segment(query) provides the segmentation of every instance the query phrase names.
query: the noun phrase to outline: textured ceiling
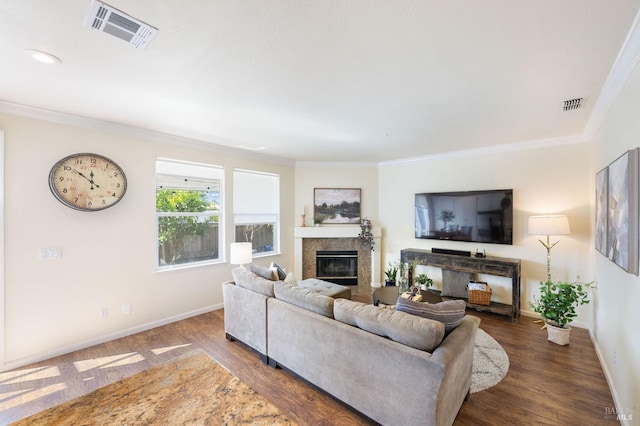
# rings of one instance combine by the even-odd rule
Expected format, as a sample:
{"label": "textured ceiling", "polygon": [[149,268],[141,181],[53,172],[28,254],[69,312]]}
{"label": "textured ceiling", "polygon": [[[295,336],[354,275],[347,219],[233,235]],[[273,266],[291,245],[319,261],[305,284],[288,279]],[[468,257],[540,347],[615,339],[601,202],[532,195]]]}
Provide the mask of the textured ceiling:
{"label": "textured ceiling", "polygon": [[[494,0],[480,1],[304,0],[276,1],[206,0],[110,0],[106,3],[160,30],[145,49],[136,49],[122,41],[83,26],[91,0],[5,0],[0,3],[0,100],[105,121],[226,146],[264,147],[263,154],[299,161],[357,161],[374,162],[581,135],[638,11],[640,0]],[[63,63],[45,66],[25,56],[24,49],[40,49],[58,56]],[[562,113],[562,100],[584,96],[585,108]]]}

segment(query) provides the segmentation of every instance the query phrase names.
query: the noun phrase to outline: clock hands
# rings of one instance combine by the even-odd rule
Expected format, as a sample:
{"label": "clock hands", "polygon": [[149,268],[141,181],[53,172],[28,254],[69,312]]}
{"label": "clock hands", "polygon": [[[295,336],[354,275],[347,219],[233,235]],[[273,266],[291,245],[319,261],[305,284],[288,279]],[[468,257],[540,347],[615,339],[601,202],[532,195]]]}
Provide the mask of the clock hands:
{"label": "clock hands", "polygon": [[92,178],[89,178],[82,173],[74,169],[75,172],[82,177],[90,182],[91,186],[91,188],[89,189],[93,190],[95,184],[95,187],[99,188],[100,186],[93,181],[93,177],[94,177],[93,171],[91,171],[90,176]]}

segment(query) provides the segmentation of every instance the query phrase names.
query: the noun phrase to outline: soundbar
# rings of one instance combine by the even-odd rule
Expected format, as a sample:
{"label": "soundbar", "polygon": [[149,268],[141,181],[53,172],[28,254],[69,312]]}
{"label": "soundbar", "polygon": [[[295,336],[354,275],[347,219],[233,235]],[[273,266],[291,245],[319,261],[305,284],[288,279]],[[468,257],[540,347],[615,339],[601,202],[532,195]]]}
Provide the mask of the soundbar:
{"label": "soundbar", "polygon": [[460,256],[471,257],[471,252],[469,251],[455,250],[449,249],[433,248],[431,249],[432,253],[440,254],[444,254],[455,255]]}

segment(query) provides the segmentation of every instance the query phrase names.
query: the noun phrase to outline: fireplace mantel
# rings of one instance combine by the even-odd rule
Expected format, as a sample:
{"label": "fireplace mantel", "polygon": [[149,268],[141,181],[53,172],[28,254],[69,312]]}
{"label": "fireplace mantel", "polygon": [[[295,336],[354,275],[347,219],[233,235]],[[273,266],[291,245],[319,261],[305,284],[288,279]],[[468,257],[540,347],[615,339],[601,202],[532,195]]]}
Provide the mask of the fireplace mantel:
{"label": "fireplace mantel", "polygon": [[[303,265],[303,239],[310,238],[326,238],[330,239],[347,238],[357,238],[362,229],[356,225],[346,226],[342,225],[327,225],[325,226],[299,227],[294,228],[294,239],[295,237],[294,251],[295,273],[297,277],[302,277]],[[381,258],[380,254],[381,250],[381,228],[375,226],[371,231],[374,237],[375,249],[372,253],[371,278],[370,286],[380,286],[380,266]]]}

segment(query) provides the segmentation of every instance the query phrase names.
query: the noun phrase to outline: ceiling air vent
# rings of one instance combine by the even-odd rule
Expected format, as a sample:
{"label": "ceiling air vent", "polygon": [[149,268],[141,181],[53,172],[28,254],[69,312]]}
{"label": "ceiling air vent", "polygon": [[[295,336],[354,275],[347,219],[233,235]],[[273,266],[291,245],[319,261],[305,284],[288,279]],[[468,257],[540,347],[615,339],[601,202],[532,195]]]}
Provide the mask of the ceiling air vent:
{"label": "ceiling air vent", "polygon": [[84,26],[106,33],[127,42],[137,48],[145,48],[158,31],[158,30],[99,1],[94,0],[91,5],[89,12],[84,22]]}
{"label": "ceiling air vent", "polygon": [[576,99],[572,99],[563,101],[562,110],[563,111],[569,111],[579,109],[582,105],[584,98],[574,98]]}

